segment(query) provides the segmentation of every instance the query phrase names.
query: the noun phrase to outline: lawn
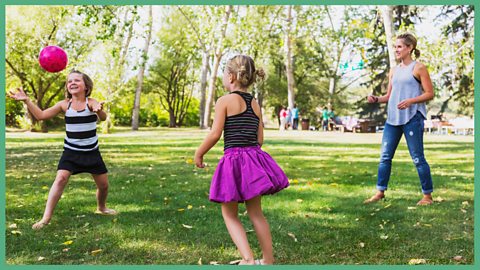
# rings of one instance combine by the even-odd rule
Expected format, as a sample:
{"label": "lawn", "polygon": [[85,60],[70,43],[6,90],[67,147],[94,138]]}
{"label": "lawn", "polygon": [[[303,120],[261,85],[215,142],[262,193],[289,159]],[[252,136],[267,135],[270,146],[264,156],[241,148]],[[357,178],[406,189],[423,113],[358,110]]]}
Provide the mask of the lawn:
{"label": "lawn", "polygon": [[[110,188],[108,205],[121,213],[115,217],[95,216],[95,185],[89,174],[80,174],[72,177],[49,225],[41,231],[33,231],[30,226],[42,216],[49,188],[55,176],[57,163],[61,154],[64,133],[6,133],[6,263],[11,264],[206,264],[214,263],[225,264],[240,258],[224,225],[219,205],[208,201],[210,180],[223,149],[221,142],[206,155],[207,169],[197,169],[193,164],[193,153],[207,133],[196,129],[172,129],[160,128],[133,132],[121,130],[109,135],[100,135],[101,152],[109,170]],[[433,175],[435,204],[417,208],[416,203],[421,197],[419,179],[403,138],[395,157],[387,200],[373,205],[362,205],[363,200],[374,194],[381,139],[381,134],[364,134],[291,131],[280,133],[274,130],[266,130],[264,149],[270,153],[285,171],[290,180],[290,187],[276,195],[263,197],[263,209],[271,227],[277,264],[408,264],[413,258],[425,264],[473,264],[474,253],[473,236],[474,145],[472,136],[449,136],[429,135],[425,136],[425,153]],[[259,258],[260,253],[253,229],[241,205],[241,219],[247,230],[254,251]]]}

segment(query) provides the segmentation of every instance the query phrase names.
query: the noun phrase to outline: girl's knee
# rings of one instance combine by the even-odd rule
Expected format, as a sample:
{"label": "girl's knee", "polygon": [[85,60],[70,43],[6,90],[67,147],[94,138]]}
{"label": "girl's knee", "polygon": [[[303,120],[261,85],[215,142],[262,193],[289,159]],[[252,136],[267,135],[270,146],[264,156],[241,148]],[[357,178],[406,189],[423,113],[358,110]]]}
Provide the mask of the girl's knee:
{"label": "girl's knee", "polygon": [[97,182],[96,184],[98,189],[102,191],[107,191],[108,189],[108,182]]}
{"label": "girl's knee", "polygon": [[58,174],[56,177],[55,181],[54,183],[61,186],[65,186],[68,182],[69,178],[69,175],[65,174]]}

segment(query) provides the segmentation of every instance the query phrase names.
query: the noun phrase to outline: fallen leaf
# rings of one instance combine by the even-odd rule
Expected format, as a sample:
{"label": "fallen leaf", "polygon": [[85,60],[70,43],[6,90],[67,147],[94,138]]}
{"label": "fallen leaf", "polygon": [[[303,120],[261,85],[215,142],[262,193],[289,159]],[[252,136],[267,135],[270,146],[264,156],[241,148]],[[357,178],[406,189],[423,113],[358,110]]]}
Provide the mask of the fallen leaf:
{"label": "fallen leaf", "polygon": [[42,186],[42,190],[48,190],[50,188],[47,186]]}
{"label": "fallen leaf", "polygon": [[208,263],[211,265],[218,265],[220,264],[216,261],[212,261]]}
{"label": "fallen leaf", "polygon": [[103,249],[99,249],[91,251],[91,255],[95,255],[94,256],[103,251],[101,250]]}
{"label": "fallen leaf", "polygon": [[384,210],[386,208],[388,208],[392,205],[390,204],[386,204],[388,205],[384,206]]}
{"label": "fallen leaf", "polygon": [[301,203],[304,201],[301,199],[297,199],[296,202]]}
{"label": "fallen leaf", "polygon": [[192,229],[194,227],[189,225],[183,224],[182,224],[183,227],[188,229]]}
{"label": "fallen leaf", "polygon": [[189,210],[193,208],[193,206],[192,205],[188,205],[187,208],[188,210],[189,208]]}
{"label": "fallen leaf", "polygon": [[37,260],[38,261],[42,261],[46,258],[45,257],[39,256]]}
{"label": "fallen leaf", "polygon": [[66,252],[70,251],[69,250],[69,248],[65,248],[61,251]]}
{"label": "fallen leaf", "polygon": [[69,240],[63,243],[61,244],[64,245],[70,245],[74,242],[71,240]]}
{"label": "fallen leaf", "polygon": [[334,187],[338,187],[338,184],[336,183],[331,183],[330,186]]}
{"label": "fallen leaf", "polygon": [[468,206],[469,204],[469,202],[467,201],[463,201],[462,204],[464,206]]}
{"label": "fallen leaf", "polygon": [[437,197],[436,197],[432,200],[435,202],[442,202],[446,200],[439,196]]}
{"label": "fallen leaf", "polygon": [[186,162],[188,164],[193,164],[193,159],[189,158],[191,159],[187,159]]}
{"label": "fallen leaf", "polygon": [[198,265],[202,265],[202,258],[199,258],[199,260],[197,262]]}
{"label": "fallen leaf", "polygon": [[242,261],[240,260],[233,260],[235,261],[230,261],[229,264],[232,265],[236,265],[240,263]]}
{"label": "fallen leaf", "polygon": [[408,210],[415,210],[417,208],[415,207],[408,207]]}
{"label": "fallen leaf", "polygon": [[359,243],[359,247],[364,248],[365,247],[365,243],[361,242]]}
{"label": "fallen leaf", "polygon": [[294,241],[294,242],[298,242],[297,238],[296,237],[293,233],[289,232],[286,234],[291,237]]}
{"label": "fallen leaf", "polygon": [[383,234],[379,237],[384,240],[388,239],[389,236],[387,235],[383,235]]}
{"label": "fallen leaf", "polygon": [[7,227],[10,229],[17,229],[17,224],[15,223],[12,224]]}
{"label": "fallen leaf", "polygon": [[185,210],[184,208],[179,208],[177,211],[181,212]]}
{"label": "fallen leaf", "polygon": [[22,232],[18,230],[14,230],[10,232],[14,235],[22,235]]}
{"label": "fallen leaf", "polygon": [[426,260],[424,259],[409,259],[411,260],[407,263],[410,265],[426,264]]}

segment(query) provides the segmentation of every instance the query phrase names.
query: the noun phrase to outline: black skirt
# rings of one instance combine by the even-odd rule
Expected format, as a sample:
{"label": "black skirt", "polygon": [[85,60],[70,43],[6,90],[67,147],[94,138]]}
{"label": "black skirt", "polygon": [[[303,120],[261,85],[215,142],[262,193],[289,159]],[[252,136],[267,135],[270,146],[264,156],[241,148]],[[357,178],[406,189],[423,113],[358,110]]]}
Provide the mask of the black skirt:
{"label": "black skirt", "polygon": [[58,165],[57,170],[65,170],[70,171],[73,175],[84,172],[94,174],[103,174],[108,172],[105,164],[98,149],[92,151],[88,151],[84,152],[76,151],[66,148],[65,147],[63,152]]}

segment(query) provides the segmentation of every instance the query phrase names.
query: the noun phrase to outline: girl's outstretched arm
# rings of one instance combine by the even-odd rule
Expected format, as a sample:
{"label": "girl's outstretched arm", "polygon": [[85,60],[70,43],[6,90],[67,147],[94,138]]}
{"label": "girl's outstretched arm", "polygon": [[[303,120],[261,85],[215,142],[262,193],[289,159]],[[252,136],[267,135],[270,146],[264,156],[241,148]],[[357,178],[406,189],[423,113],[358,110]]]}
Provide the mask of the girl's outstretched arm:
{"label": "girl's outstretched arm", "polygon": [[23,90],[22,88],[17,88],[17,92],[11,91],[9,92],[9,96],[14,99],[20,101],[24,101],[27,106],[28,109],[37,120],[46,120],[51,118],[63,111],[62,106],[62,104],[66,102],[66,100],[61,101],[51,107],[44,110],[40,109],[36,104],[32,102]]}
{"label": "girl's outstretched arm", "polygon": [[195,154],[195,162],[196,166],[200,168],[204,168],[205,166],[203,163],[203,157],[217,142],[220,138],[222,134],[225,122],[226,114],[227,116],[226,107],[227,104],[224,97],[217,100],[215,107],[215,114],[214,119],[211,130],[197,150]]}

